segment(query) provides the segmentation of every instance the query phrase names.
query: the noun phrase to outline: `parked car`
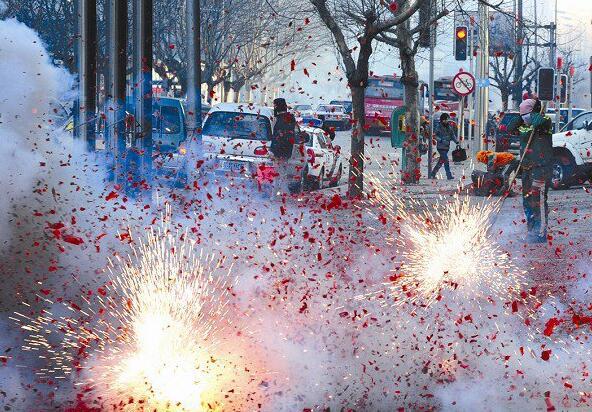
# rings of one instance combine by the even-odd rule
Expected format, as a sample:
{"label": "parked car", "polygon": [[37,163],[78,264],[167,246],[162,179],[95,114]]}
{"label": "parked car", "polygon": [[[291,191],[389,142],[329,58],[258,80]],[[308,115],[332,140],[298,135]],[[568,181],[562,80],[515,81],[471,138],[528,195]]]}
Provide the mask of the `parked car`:
{"label": "parked car", "polygon": [[306,133],[305,144],[306,148],[307,160],[303,173],[304,190],[312,190],[321,189],[325,187],[334,187],[338,185],[343,175],[345,162],[340,146],[332,144],[325,131],[319,128],[307,127],[303,127],[302,131]]}
{"label": "parked car", "polygon": [[[574,129],[574,121],[584,114],[591,115],[592,111],[588,111],[582,110],[582,111],[578,113],[579,114],[573,116],[573,119],[568,122],[561,130],[561,132],[566,132]],[[580,121],[581,120],[578,120],[578,126]]]}
{"label": "parked car", "polygon": [[[572,108],[572,118],[569,117],[569,109],[560,109],[560,131],[565,127],[567,123],[574,119],[582,113],[585,112],[585,109],[577,108]],[[556,112],[554,108],[548,108],[546,114],[550,116],[554,125],[556,118],[555,114]]]}
{"label": "parked car", "polygon": [[329,102],[332,105],[341,105],[344,107],[345,113],[351,116],[352,112],[352,102],[347,100],[333,100]]}
{"label": "parked car", "polygon": [[592,179],[592,112],[586,112],[573,119],[562,132],[553,135],[553,149],[554,153],[553,172],[551,183],[552,188],[556,189],[569,188],[571,185],[580,184],[587,180]]}
{"label": "parked car", "polygon": [[515,155],[519,156],[520,152],[520,138],[518,129],[521,123],[521,118],[519,112],[510,111],[503,114],[499,122],[499,124],[495,133],[495,152],[509,152]]}
{"label": "parked car", "polygon": [[327,105],[323,104],[318,106],[317,110],[315,112],[315,117],[323,121],[323,126],[328,127],[333,127],[337,130],[348,130],[351,126],[350,119],[349,115],[345,113],[345,108],[341,105]]}
{"label": "parked car", "polygon": [[313,115],[314,111],[312,107],[312,105],[306,104],[297,104],[293,106],[292,111],[297,121],[302,119],[304,117],[308,117]]}
{"label": "parked car", "polygon": [[315,113],[311,105],[307,104],[296,104],[292,109],[292,111],[298,124],[302,126],[317,127],[322,127],[323,121],[317,118]]}
{"label": "parked car", "polygon": [[[272,108],[262,106],[233,103],[222,103],[212,107],[205,120],[202,133],[204,172],[210,174],[216,179],[228,178],[252,181],[258,184],[261,189],[266,190],[272,186],[274,164],[272,154],[270,150],[273,126],[275,121]],[[302,187],[302,174],[306,161],[303,145],[306,137],[297,126],[296,134],[302,140],[294,145],[290,162],[291,167],[287,178],[290,182],[290,191],[299,191]],[[196,173],[192,169],[187,173]]]}

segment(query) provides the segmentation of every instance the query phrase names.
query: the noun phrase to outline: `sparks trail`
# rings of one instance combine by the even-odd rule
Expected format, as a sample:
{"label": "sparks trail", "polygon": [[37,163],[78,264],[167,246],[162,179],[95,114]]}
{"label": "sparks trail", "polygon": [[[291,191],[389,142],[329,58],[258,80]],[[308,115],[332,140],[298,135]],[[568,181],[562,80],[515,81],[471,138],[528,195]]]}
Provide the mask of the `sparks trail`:
{"label": "sparks trail", "polygon": [[103,400],[115,405],[122,399],[139,399],[145,407],[158,408],[164,405],[177,405],[178,409],[199,410],[204,401],[210,402],[208,394],[225,381],[223,362],[215,360],[221,333],[233,323],[228,316],[232,279],[231,275],[232,265],[225,266],[225,259],[206,254],[197,248],[187,233],[172,232],[164,218],[161,227],[149,230],[145,239],[141,239],[127,259],[118,258],[109,265],[109,281],[94,294],[82,297],[84,303],[64,302],[57,303],[39,295],[53,309],[43,311],[38,315],[17,312],[14,318],[27,333],[23,347],[24,351],[38,351],[40,358],[47,361],[48,366],[37,371],[38,376],[50,379],[72,379],[85,390],[97,388]]}
{"label": "sparks trail", "polygon": [[515,266],[508,254],[503,252],[495,241],[491,232],[491,218],[499,209],[499,202],[471,204],[469,197],[456,194],[452,201],[442,202],[440,198],[432,205],[423,200],[406,198],[388,186],[388,179],[371,177],[372,201],[379,207],[367,209],[383,223],[392,227],[387,231],[386,243],[396,249],[395,267],[387,287],[393,296],[394,304],[411,303],[417,306],[428,306],[441,299],[445,293],[455,299],[506,302],[526,286],[524,272]]}

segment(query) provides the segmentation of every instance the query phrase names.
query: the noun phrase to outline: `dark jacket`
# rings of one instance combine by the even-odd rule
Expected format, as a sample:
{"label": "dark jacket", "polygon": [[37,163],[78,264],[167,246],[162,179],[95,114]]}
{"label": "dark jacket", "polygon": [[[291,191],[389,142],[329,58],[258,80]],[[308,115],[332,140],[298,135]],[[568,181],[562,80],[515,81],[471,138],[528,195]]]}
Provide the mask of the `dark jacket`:
{"label": "dark jacket", "polygon": [[447,125],[441,124],[443,123],[438,123],[434,131],[436,137],[437,145],[437,150],[443,150],[447,151],[450,149],[450,145],[451,141],[453,141],[458,144],[458,141],[456,137],[456,131],[449,122]]}
{"label": "dark jacket", "polygon": [[287,159],[291,157],[293,145],[295,144],[295,136],[296,122],[294,116],[288,112],[278,113],[273,130],[272,142],[270,148],[275,157],[280,158]]}
{"label": "dark jacket", "polygon": [[[532,125],[523,124],[519,129],[520,133],[521,147],[521,156],[524,155],[522,166],[526,169],[534,167],[548,167],[552,166],[553,156],[552,129],[552,121],[550,117],[536,113],[532,115]],[[526,147],[533,130],[534,132],[530,145],[527,151]]]}

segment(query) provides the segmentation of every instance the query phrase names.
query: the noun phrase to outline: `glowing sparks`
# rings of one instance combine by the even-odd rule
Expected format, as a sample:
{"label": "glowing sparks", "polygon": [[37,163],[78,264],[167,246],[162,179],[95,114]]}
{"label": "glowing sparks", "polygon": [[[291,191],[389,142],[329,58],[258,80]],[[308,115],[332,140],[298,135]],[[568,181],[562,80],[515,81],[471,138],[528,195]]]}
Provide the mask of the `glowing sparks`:
{"label": "glowing sparks", "polygon": [[231,267],[225,267],[225,260],[199,252],[186,233],[173,233],[165,223],[160,231],[150,230],[127,260],[119,259],[111,263],[109,281],[94,294],[83,297],[84,304],[69,302],[56,303],[40,296],[53,308],[34,317],[20,312],[15,318],[28,333],[23,349],[39,352],[39,357],[48,361],[50,366],[39,371],[40,376],[51,378],[72,378],[85,388],[98,388],[104,400],[113,404],[122,399],[140,399],[143,407],[189,410],[200,410],[206,401],[210,409],[216,407],[214,403],[204,399],[219,383],[225,365],[216,358],[216,348],[220,334],[229,325],[228,314]]}
{"label": "glowing sparks", "polygon": [[508,294],[510,288],[515,291],[520,290],[521,277],[506,253],[501,252],[489,233],[491,216],[497,211],[493,204],[481,204],[471,205],[468,198],[455,197],[454,201],[445,205],[436,204],[432,210],[418,213],[403,211],[404,222],[401,227],[401,235],[398,239],[403,259],[401,270],[403,285],[415,289],[428,304],[440,295],[445,288],[454,289],[465,298],[480,296],[499,298]]}
{"label": "glowing sparks", "polygon": [[509,255],[503,252],[493,238],[490,223],[494,214],[498,212],[499,206],[497,202],[471,202],[469,197],[456,194],[452,200],[433,199],[432,203],[415,200],[409,196],[405,197],[400,191],[396,193],[384,184],[384,179],[374,179],[372,196],[380,205],[380,219],[394,227],[386,241],[396,247],[397,262],[388,287],[394,292],[396,304],[405,301],[427,306],[440,299],[448,291],[453,291],[452,298],[473,299],[489,299],[506,302],[510,294],[522,290],[525,274],[513,264]]}

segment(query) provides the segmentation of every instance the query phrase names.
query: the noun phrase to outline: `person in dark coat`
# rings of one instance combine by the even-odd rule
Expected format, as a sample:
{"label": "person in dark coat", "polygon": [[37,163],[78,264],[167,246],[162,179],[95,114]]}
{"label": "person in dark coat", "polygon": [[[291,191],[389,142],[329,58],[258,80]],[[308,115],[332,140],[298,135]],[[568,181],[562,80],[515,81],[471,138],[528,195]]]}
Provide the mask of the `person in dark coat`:
{"label": "person in dark coat", "polygon": [[277,196],[278,194],[288,192],[289,188],[291,170],[289,160],[291,158],[293,147],[296,141],[296,120],[292,113],[288,112],[288,108],[285,99],[281,98],[277,98],[273,101],[275,121],[270,149],[274,156],[275,179],[274,179],[272,196]]}
{"label": "person in dark coat", "polygon": [[458,141],[456,135],[457,133],[455,129],[449,122],[450,117],[448,113],[441,113],[439,125],[435,128],[434,132],[437,142],[437,150],[440,156],[438,161],[429,175],[430,178],[435,178],[437,173],[443,164],[448,180],[452,180],[453,178],[450,168],[450,165],[448,155],[451,141],[455,142],[458,146]]}
{"label": "person in dark coat", "polygon": [[519,127],[521,144],[523,207],[526,215],[528,235],[526,240],[531,243],[545,243],[547,238],[548,216],[548,206],[547,199],[552,169],[553,155],[552,132],[552,121],[550,117],[541,113],[542,103],[537,99],[529,98],[522,102],[519,109],[523,124]]}
{"label": "person in dark coat", "polygon": [[293,145],[295,144],[295,140],[296,120],[292,113],[288,112],[288,108],[285,99],[281,98],[276,98],[273,103],[274,107],[274,115],[276,119],[273,130],[272,142],[270,148],[276,159],[287,159],[291,157]]}

